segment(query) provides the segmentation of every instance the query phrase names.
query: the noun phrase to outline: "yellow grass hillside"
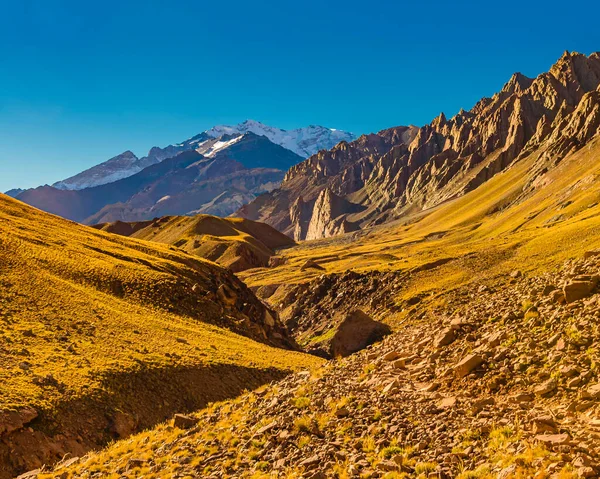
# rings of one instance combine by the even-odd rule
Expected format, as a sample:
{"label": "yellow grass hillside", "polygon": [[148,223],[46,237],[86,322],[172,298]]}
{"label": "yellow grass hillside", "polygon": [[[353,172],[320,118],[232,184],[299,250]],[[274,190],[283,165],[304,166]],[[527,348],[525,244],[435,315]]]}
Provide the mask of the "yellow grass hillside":
{"label": "yellow grass hillside", "polygon": [[294,245],[293,240],[266,224],[240,218],[220,218],[208,215],[199,215],[194,217],[180,216],[167,216],[152,221],[132,223],[119,222],[100,224],[96,228],[109,232],[140,239],[173,245],[191,254],[217,262],[235,272],[268,265],[269,258],[275,254],[274,250]]}
{"label": "yellow grass hillside", "polygon": [[[0,478],[6,478],[57,460],[67,453],[75,455],[164,420],[176,412],[194,410],[212,401],[224,399],[284,375],[288,371],[311,367],[317,359],[298,353],[277,349],[262,343],[284,345],[289,344],[278,322],[234,275],[210,262],[196,258],[167,246],[111,235],[43,213],[0,194],[0,408]],[[234,334],[230,329],[250,337]]]}
{"label": "yellow grass hillside", "polygon": [[[307,283],[329,274],[341,274],[350,270],[365,273],[372,271],[397,273],[404,278],[403,287],[394,292],[393,302],[400,304],[416,295],[435,297],[467,283],[479,283],[516,270],[541,273],[569,258],[600,246],[600,140],[596,139],[583,149],[567,157],[557,166],[533,181],[532,169],[538,162],[537,153],[517,162],[510,168],[464,196],[447,202],[436,208],[381,227],[322,240],[304,242],[281,253],[283,264],[275,268],[254,270],[241,273],[240,277],[274,305],[279,305],[289,291],[289,285]],[[375,303],[371,312],[380,315],[387,312]],[[306,267],[309,260],[315,262],[320,268]],[[364,297],[365,306],[370,298]]]}

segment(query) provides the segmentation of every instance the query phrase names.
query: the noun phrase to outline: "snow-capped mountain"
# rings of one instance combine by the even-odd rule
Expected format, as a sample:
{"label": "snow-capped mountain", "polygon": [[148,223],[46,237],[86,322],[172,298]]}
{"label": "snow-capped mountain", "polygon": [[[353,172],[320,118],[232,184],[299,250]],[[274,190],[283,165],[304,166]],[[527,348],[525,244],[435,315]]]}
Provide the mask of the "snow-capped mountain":
{"label": "snow-capped mountain", "polygon": [[147,157],[140,159],[131,151],[125,151],[125,152],[74,176],[56,183],[53,186],[58,189],[65,190],[79,190],[114,182],[133,175],[154,163]]}
{"label": "snow-capped mountain", "polygon": [[342,141],[353,141],[356,137],[354,134],[340,130],[332,129],[321,126],[311,125],[307,127],[290,130],[285,130],[269,126],[253,120],[247,120],[235,126],[222,125],[216,126],[204,132],[213,137],[218,137],[225,134],[230,135],[251,132],[258,135],[265,136],[272,142],[292,151],[301,156],[308,158],[319,151],[324,149],[328,150]]}
{"label": "snow-capped mountain", "polygon": [[216,126],[181,143],[169,145],[163,148],[154,146],[145,157],[139,158],[131,151],[127,151],[104,162],[67,179],[54,183],[53,187],[63,190],[79,190],[108,184],[134,175],[146,168],[185,151],[195,150],[201,154],[209,157],[219,151],[225,150],[234,144],[246,133],[253,133],[260,136],[264,136],[273,143],[289,150],[304,158],[308,157],[322,149],[329,149],[342,141],[351,141],[356,138],[352,133],[313,125],[303,128],[288,131],[266,125],[253,120],[248,120],[233,126],[222,125]]}
{"label": "snow-capped mountain", "polygon": [[76,221],[91,224],[116,221],[140,221],[167,215],[184,215],[202,213],[227,216],[261,194],[271,191],[280,184],[287,170],[303,160],[301,156],[272,142],[267,138],[249,132],[238,136],[224,135],[218,139],[207,137],[193,148],[154,164],[131,176],[100,186],[73,191],[62,190],[48,186],[22,191],[17,199],[43,210]]}

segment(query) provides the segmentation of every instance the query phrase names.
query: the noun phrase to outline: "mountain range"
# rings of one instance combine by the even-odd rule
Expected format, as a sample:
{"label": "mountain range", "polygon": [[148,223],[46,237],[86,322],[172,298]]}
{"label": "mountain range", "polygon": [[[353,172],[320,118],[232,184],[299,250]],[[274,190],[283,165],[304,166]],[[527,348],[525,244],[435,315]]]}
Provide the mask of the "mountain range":
{"label": "mountain range", "polygon": [[304,159],[293,150],[302,152],[330,148],[339,140],[353,138],[352,134],[313,126],[288,132],[263,125],[254,121],[247,121],[234,127],[224,126],[215,127],[183,142],[162,148],[154,147],[146,157],[138,158],[129,151],[57,184],[28,190],[11,190],[10,195],[41,209],[75,221],[92,224],[119,221],[140,221],[166,215],[210,214],[228,216],[260,194],[271,190],[279,185],[287,169]]}
{"label": "mountain range", "polygon": [[[401,126],[384,130],[376,134],[364,135],[352,142],[342,142],[330,150],[319,152],[289,170],[279,188],[258,198],[238,211],[239,216],[268,223],[297,240],[322,238],[380,224],[431,209],[476,188],[533,151],[539,151],[539,158],[533,169],[539,175],[558,164],[567,153],[582,146],[597,133],[600,122],[600,56],[597,52],[589,56],[566,52],[549,71],[531,79],[519,73],[514,74],[502,90],[490,98],[483,98],[469,111],[462,110],[449,120],[443,113],[423,127]],[[534,177],[528,188],[539,187]]]}
{"label": "mountain range", "polygon": [[[208,152],[211,145],[216,143],[218,149],[226,148],[227,144],[220,144],[219,139],[223,137],[238,138],[247,133],[253,133],[259,136],[265,136],[272,142],[287,149],[304,158],[324,149],[329,149],[341,141],[348,141],[354,139],[354,135],[343,131],[313,125],[288,131],[266,125],[253,120],[248,120],[234,126],[220,125],[211,128],[181,143],[169,145],[163,148],[153,146],[145,157],[139,158],[131,151],[124,152],[104,162],[67,179],[54,183],[53,187],[66,190],[76,190],[98,186],[116,181],[134,175],[149,166],[153,165],[184,151],[197,150],[202,153]],[[265,157],[265,164],[261,165],[267,167],[269,159]]]}

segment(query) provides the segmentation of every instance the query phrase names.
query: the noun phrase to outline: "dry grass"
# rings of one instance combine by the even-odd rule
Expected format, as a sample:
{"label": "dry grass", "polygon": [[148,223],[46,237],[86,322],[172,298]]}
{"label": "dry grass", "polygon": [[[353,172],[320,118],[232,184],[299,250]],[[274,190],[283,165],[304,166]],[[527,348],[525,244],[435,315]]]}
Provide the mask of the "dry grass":
{"label": "dry grass", "polygon": [[[586,250],[600,246],[600,139],[564,160],[546,176],[546,182],[525,194],[531,168],[537,158],[533,156],[519,162],[468,194],[423,213],[367,231],[323,240],[304,242],[281,253],[288,263],[273,269],[257,269],[239,274],[249,286],[304,283],[324,273],[316,270],[299,271],[306,259],[313,259],[325,269],[325,273],[340,273],[351,269],[357,271],[405,271],[442,258],[455,258],[443,266],[414,275],[403,293],[408,297],[425,291],[436,292],[518,269],[531,272],[542,272],[570,257],[579,256]],[[281,299],[276,293],[270,301],[275,304]]]}
{"label": "dry grass", "polygon": [[100,225],[96,226],[103,230],[139,239],[171,245],[196,256],[208,259],[236,271],[259,265],[267,265],[276,248],[291,246],[295,243],[289,238],[268,225],[241,218],[222,218],[206,215],[199,215],[194,217],[180,216],[164,217],[154,221],[127,224],[119,222]]}
{"label": "dry grass", "polygon": [[[143,417],[163,417],[184,401],[202,405],[202,396],[226,396],[228,392],[239,393],[245,386],[234,382],[249,379],[249,385],[278,376],[281,372],[302,369],[320,363],[316,358],[298,353],[286,352],[261,344],[211,324],[238,320],[223,317],[223,309],[212,300],[209,292],[215,282],[225,281],[229,274],[210,262],[193,258],[166,245],[153,244],[107,234],[57,218],[0,195],[0,396],[0,409],[17,409],[26,405],[36,407],[48,427],[68,428],[69,424],[51,422],[58,406],[67,415],[70,409],[85,413],[85,408],[102,407],[113,411],[123,404],[144,423]],[[198,386],[232,372],[222,387]],[[135,399],[135,388],[141,388],[141,398]],[[148,410],[154,400],[156,412]]]}

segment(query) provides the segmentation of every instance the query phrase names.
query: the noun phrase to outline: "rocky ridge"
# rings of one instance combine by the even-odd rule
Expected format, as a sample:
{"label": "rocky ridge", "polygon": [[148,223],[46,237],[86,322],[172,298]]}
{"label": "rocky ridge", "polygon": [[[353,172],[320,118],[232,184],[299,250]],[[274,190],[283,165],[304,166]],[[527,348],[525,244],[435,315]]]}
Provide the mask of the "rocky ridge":
{"label": "rocky ridge", "polygon": [[144,169],[133,175],[108,184],[80,190],[62,190],[48,186],[23,191],[17,195],[17,199],[48,212],[76,221],[91,224],[119,221],[142,221],[169,215],[218,214],[226,216],[235,211],[240,205],[277,186],[284,175],[284,170],[301,159],[298,155],[270,141],[264,137],[248,133],[240,137],[229,138],[219,146],[212,139],[203,151],[207,156],[193,149],[163,160]]}
{"label": "rocky ridge", "polygon": [[[599,132],[600,54],[585,55],[566,52],[550,70],[533,79],[520,74],[514,74],[503,89],[492,97],[482,99],[469,111],[462,110],[449,120],[442,113],[428,125],[390,128],[376,134],[364,135],[351,143],[343,142],[330,150],[318,153],[288,171],[280,188],[257,199],[239,210],[237,214],[250,219],[264,221],[298,240],[307,238],[309,222],[318,225],[318,231],[313,228],[310,237],[314,239],[344,232],[338,225],[341,220],[362,227],[383,223],[405,214],[430,208],[478,187],[514,162],[533,153],[538,153],[540,157],[534,170],[540,176],[559,163],[566,154],[581,147]],[[323,207],[320,195],[326,190],[348,201],[347,207],[339,210]],[[352,210],[361,205],[360,211]]]}

